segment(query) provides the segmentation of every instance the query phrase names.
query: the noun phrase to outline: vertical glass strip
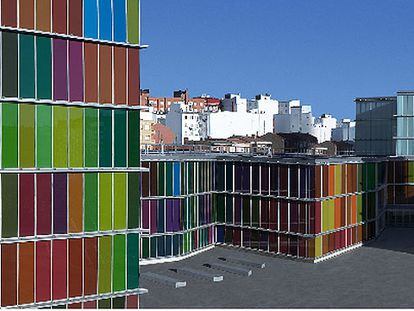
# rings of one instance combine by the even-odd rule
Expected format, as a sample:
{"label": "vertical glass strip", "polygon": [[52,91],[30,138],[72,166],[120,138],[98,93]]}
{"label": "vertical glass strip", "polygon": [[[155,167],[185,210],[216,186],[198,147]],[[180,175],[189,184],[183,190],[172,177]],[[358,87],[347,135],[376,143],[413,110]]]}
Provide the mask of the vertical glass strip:
{"label": "vertical glass strip", "polygon": [[36,29],[42,31],[46,32],[50,32],[51,30],[51,1],[49,0],[36,0]]}
{"label": "vertical glass strip", "polygon": [[[137,289],[139,286],[139,238],[138,234],[128,234],[127,239],[127,289]],[[144,245],[143,250],[148,250],[148,242],[147,244],[146,249]],[[148,255],[143,254],[143,258],[148,257]]]}
{"label": "vertical glass strip", "polygon": [[128,0],[127,14],[128,26],[128,42],[131,43],[135,44],[139,44],[139,26],[140,20],[139,13],[139,1],[137,0]]}
{"label": "vertical glass strip", "polygon": [[82,232],[83,226],[82,219],[83,221],[83,174],[79,173],[74,174],[69,174],[69,233],[78,233]]}
{"label": "vertical glass strip", "polygon": [[114,163],[115,167],[127,167],[126,151],[127,153],[127,146],[126,142],[127,132],[126,126],[127,122],[127,111],[117,109],[119,110],[114,110],[114,126],[115,130],[114,137]]}
{"label": "vertical glass strip", "polygon": [[137,110],[129,110],[128,113],[128,167],[139,167],[140,163],[140,147],[139,143],[140,139],[140,112]]}
{"label": "vertical glass strip", "polygon": [[1,174],[2,190],[1,196],[2,200],[2,215],[1,219],[2,223],[2,238],[9,238],[18,236],[18,174]]}
{"label": "vertical glass strip", "polygon": [[[96,103],[98,102],[98,44],[84,42],[84,71],[85,75],[84,80],[85,85],[84,89],[85,93],[85,101],[89,103],[89,102]],[[93,1],[89,0],[87,1]]]}
{"label": "vertical glass strip", "polygon": [[53,230],[54,234],[67,234],[67,174],[60,173],[53,175]]}
{"label": "vertical glass strip", "polygon": [[98,173],[85,173],[84,178],[85,199],[84,214],[84,222],[85,226],[84,230],[87,232],[93,232],[98,230]]}
{"label": "vertical glass strip", "polygon": [[82,0],[70,0],[69,2],[68,0],[69,8],[69,34],[75,36],[82,37],[83,32],[82,31],[83,20],[82,11],[83,6],[82,5]]}
{"label": "vertical glass strip", "polygon": [[126,219],[127,197],[127,173],[114,173],[114,230],[126,229]]}
{"label": "vertical glass strip", "polygon": [[99,159],[100,159],[99,163],[100,167],[112,167],[112,111],[108,109],[100,109],[99,112]]}
{"label": "vertical glass strip", "polygon": [[111,293],[111,271],[112,249],[111,245],[112,243],[112,237],[110,236],[99,237],[99,285],[98,283],[99,294],[107,293]]}
{"label": "vertical glass strip", "polygon": [[13,244],[5,244],[1,245],[1,294],[2,298],[1,303],[1,307],[14,306],[17,304],[17,262],[18,264],[17,255],[17,243]]}
{"label": "vertical glass strip", "polygon": [[98,110],[91,108],[85,108],[85,167],[98,167]]}
{"label": "vertical glass strip", "polygon": [[125,0],[113,0],[114,28],[114,41],[119,42],[126,42],[126,13],[125,11],[126,7]]}
{"label": "vertical glass strip", "polygon": [[19,301],[18,299],[19,304],[29,304],[34,302],[34,242],[28,242],[26,243],[19,243],[19,288],[18,293]]}
{"label": "vertical glass strip", "polygon": [[126,243],[125,235],[114,235],[113,256],[113,290],[114,292],[121,291],[125,290],[126,280],[125,272],[126,264],[125,258],[126,254]]}
{"label": "vertical glass strip", "polygon": [[4,26],[13,27],[17,27],[17,1],[15,0],[4,0],[2,1],[1,2],[1,11],[2,25]]}
{"label": "vertical glass strip", "polygon": [[34,44],[34,36],[24,34],[20,34],[19,37],[20,46],[19,61],[19,65],[20,75],[19,73],[20,81],[20,89],[19,98],[35,98],[35,67]]}
{"label": "vertical glass strip", "polygon": [[84,37],[89,38],[97,39],[98,37],[98,12],[97,1],[95,0],[85,0],[83,1],[84,11]]}
{"label": "vertical glass strip", "polygon": [[67,64],[67,40],[59,39],[53,39],[53,78],[54,100],[68,100],[68,87]]}
{"label": "vertical glass strip", "polygon": [[47,37],[40,36],[36,36],[36,50],[37,72],[37,99],[52,99],[52,68],[51,39]]}
{"label": "vertical glass strip", "polygon": [[35,197],[34,174],[20,174],[19,177],[19,226],[19,237],[30,236],[34,236],[35,230],[35,207],[34,205],[35,201]]}
{"label": "vertical glass strip", "polygon": [[139,174],[135,173],[128,173],[128,229],[134,229],[139,228],[140,218],[140,207]]}
{"label": "vertical glass strip", "polygon": [[19,167],[24,168],[34,168],[35,166],[35,106],[30,104],[20,104],[19,106],[20,110],[19,131],[20,140],[19,138],[20,146],[20,163]]}
{"label": "vertical glass strip", "polygon": [[84,131],[83,126],[83,108],[71,107],[69,110],[69,131],[70,145],[69,143],[70,156],[69,163],[70,167],[84,167],[83,158],[83,145],[84,147],[83,138]]}
{"label": "vertical glass strip", "polygon": [[112,40],[112,15],[111,0],[99,0],[99,38],[102,40]]}
{"label": "vertical glass strip", "polygon": [[78,41],[69,41],[69,101],[77,101],[81,102],[84,100],[83,87],[84,89],[83,74],[83,46],[82,42]]}
{"label": "vertical glass strip", "polygon": [[2,168],[18,168],[18,105],[13,103],[1,103],[2,109]]}
{"label": "vertical glass strip", "polygon": [[82,296],[82,290],[83,284],[82,280],[83,270],[83,250],[82,252],[83,243],[82,239],[69,239],[69,261],[68,259],[69,267],[69,297],[71,298],[78,297]]}
{"label": "vertical glass strip", "polygon": [[54,167],[60,168],[64,168],[68,167],[68,110],[66,107],[58,106],[54,106],[53,109],[53,163]]}
{"label": "vertical glass strip", "polygon": [[2,32],[2,46],[7,48],[2,48],[2,97],[9,97],[18,98],[18,36],[16,33],[8,32]]}
{"label": "vertical glass strip", "polygon": [[103,104],[108,104],[113,102],[112,99],[112,47],[108,45],[99,45],[99,102]]}
{"label": "vertical glass strip", "polygon": [[63,34],[67,34],[67,1],[65,0],[51,0],[52,2],[52,17],[53,31],[54,33]]}
{"label": "vertical glass strip", "polygon": [[52,187],[51,183],[52,181],[51,174],[36,174],[36,199],[37,207],[36,205],[37,215],[37,235],[47,235],[51,234],[52,208]]}
{"label": "vertical glass strip", "polygon": [[30,29],[34,29],[34,0],[27,0],[25,1],[20,1],[19,6],[19,28]]}
{"label": "vertical glass strip", "polygon": [[37,158],[36,167],[43,168],[50,168],[52,165],[52,107],[48,105],[36,105],[37,113],[36,117],[37,121],[36,123],[37,129],[36,152]]}
{"label": "vertical glass strip", "polygon": [[140,73],[139,66],[140,68],[139,59],[139,50],[137,49],[129,48],[128,51],[128,105],[134,106],[135,105],[139,105],[139,94],[135,90],[140,90]]}
{"label": "vertical glass strip", "polygon": [[112,230],[112,173],[100,173],[99,176],[99,229],[102,231]]}

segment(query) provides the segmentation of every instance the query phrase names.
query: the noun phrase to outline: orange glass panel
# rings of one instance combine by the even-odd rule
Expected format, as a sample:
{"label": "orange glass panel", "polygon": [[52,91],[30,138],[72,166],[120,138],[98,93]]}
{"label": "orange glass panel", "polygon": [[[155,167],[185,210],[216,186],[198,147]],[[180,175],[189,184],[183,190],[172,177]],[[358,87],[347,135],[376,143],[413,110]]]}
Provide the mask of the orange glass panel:
{"label": "orange glass panel", "polygon": [[83,196],[83,174],[70,174],[69,177],[69,233],[78,233],[82,231],[82,220],[83,204],[82,200]]}
{"label": "orange glass panel", "polygon": [[34,245],[33,241],[28,243],[20,243],[19,248],[19,304],[28,304],[34,302]]}

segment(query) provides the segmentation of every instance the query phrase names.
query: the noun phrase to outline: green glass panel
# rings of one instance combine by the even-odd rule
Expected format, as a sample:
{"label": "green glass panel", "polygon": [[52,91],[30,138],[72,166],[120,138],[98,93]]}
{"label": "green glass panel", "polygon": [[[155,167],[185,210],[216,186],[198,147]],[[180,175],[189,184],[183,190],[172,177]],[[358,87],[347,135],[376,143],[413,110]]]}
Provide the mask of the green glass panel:
{"label": "green glass panel", "polygon": [[110,230],[112,229],[112,173],[100,173],[99,176],[99,229],[103,231]]}
{"label": "green glass panel", "polygon": [[108,109],[100,109],[99,112],[99,159],[100,167],[112,167],[112,111]]}
{"label": "green glass panel", "polygon": [[127,112],[124,110],[114,110],[114,126],[115,130],[114,137],[114,151],[115,155],[114,159],[115,163],[115,167],[127,167],[126,152],[127,148],[126,141],[126,134]]}
{"label": "green glass panel", "polygon": [[[138,234],[128,234],[127,239],[127,289],[137,289],[139,286],[139,238]],[[145,248],[148,250],[148,247]]]}
{"label": "green glass panel", "polygon": [[140,159],[140,114],[138,110],[132,110],[128,112],[128,167],[139,167]]}
{"label": "green glass panel", "polygon": [[194,162],[189,162],[188,165],[188,192],[189,194],[193,194],[194,192]]}
{"label": "green glass panel", "polygon": [[98,301],[98,308],[101,309],[111,309],[111,299],[107,298],[109,299],[102,299]]}
{"label": "green glass panel", "polygon": [[128,33],[128,42],[131,43],[135,44],[139,44],[139,33],[140,29],[139,25],[140,21],[139,0],[128,0],[127,7],[127,11]]}
{"label": "green glass panel", "polygon": [[1,219],[2,223],[2,238],[18,237],[18,174],[1,174],[2,190],[1,194],[2,202],[2,215]]}
{"label": "green glass panel", "polygon": [[112,236],[99,237],[99,273],[98,277],[99,281],[98,289],[100,294],[107,293],[111,292],[111,268],[112,246],[111,248],[112,240]]}
{"label": "green glass panel", "polygon": [[37,99],[52,99],[52,67],[51,44],[51,39],[47,37],[41,36],[36,36],[36,48],[37,70]]}
{"label": "green glass panel", "polygon": [[140,213],[140,191],[139,178],[139,174],[135,173],[129,173],[128,176],[128,229],[134,229],[139,228],[140,218],[139,219]]}
{"label": "green glass panel", "polygon": [[61,168],[67,168],[68,166],[68,119],[67,107],[55,106],[53,108],[53,163],[54,167]]}
{"label": "green glass panel", "polygon": [[2,46],[7,48],[2,48],[2,93],[3,97],[9,97],[18,98],[18,37],[17,33],[11,32],[2,32]]}
{"label": "green glass panel", "polygon": [[124,309],[125,307],[125,297],[117,297],[113,298],[113,307],[111,308],[116,309]]}
{"label": "green glass panel", "polygon": [[216,195],[217,203],[217,221],[221,223],[224,223],[225,221],[225,196],[222,194],[218,194]]}
{"label": "green glass panel", "polygon": [[69,143],[70,157],[70,167],[83,167],[83,131],[84,133],[83,124],[83,108],[71,107],[69,111],[69,139],[70,145]]}
{"label": "green glass panel", "polygon": [[5,168],[18,168],[18,105],[11,103],[3,103],[2,106],[2,166]]}
{"label": "green glass panel", "polygon": [[85,232],[93,232],[98,230],[98,173],[86,173],[84,176],[84,184],[85,194],[84,214],[85,212],[84,218]]}
{"label": "green glass panel", "polygon": [[166,195],[168,196],[172,196],[173,186],[173,163],[171,162],[166,162]]}
{"label": "green glass panel", "polygon": [[125,258],[126,253],[125,236],[123,235],[114,235],[113,267],[113,291],[120,291],[125,290],[126,279],[125,274],[125,263],[126,265]]}
{"label": "green glass panel", "polygon": [[149,258],[149,238],[145,238],[143,237],[141,238],[142,244],[142,258],[147,259]]}
{"label": "green glass panel", "polygon": [[124,173],[114,173],[114,229],[117,230],[122,229],[126,229],[126,216],[127,194],[126,195],[127,188],[127,175]]}
{"label": "green glass panel", "polygon": [[36,117],[37,121],[36,125],[37,127],[37,139],[36,143],[37,161],[37,167],[42,168],[50,168],[52,165],[52,107],[47,105],[36,105],[37,109],[37,113]]}
{"label": "green glass panel", "polygon": [[20,168],[35,168],[35,105],[21,104],[19,106],[20,113],[19,115],[20,121],[19,119],[20,153]]}
{"label": "green glass panel", "polygon": [[19,63],[20,75],[20,84],[19,82],[20,90],[20,98],[35,98],[35,68],[34,45],[34,36],[24,34],[20,34],[20,51],[24,51],[24,53],[19,53],[20,57],[19,56],[20,65]]}
{"label": "green glass panel", "polygon": [[408,162],[408,182],[410,183],[414,183],[414,163],[413,161],[409,161],[411,162]]}
{"label": "green glass panel", "polygon": [[98,167],[98,140],[99,136],[98,131],[98,110],[91,108],[85,108],[85,150],[85,167]]}

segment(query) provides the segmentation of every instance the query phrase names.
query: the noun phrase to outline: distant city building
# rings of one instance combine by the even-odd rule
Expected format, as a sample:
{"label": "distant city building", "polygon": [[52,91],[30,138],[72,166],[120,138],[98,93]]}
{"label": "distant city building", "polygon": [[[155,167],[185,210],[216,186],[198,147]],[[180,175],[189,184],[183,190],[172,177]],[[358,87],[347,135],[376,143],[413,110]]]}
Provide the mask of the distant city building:
{"label": "distant city building", "polygon": [[355,141],[355,128],[356,122],[349,119],[343,119],[338,123],[336,128],[332,129],[332,140],[337,142],[344,141]]}
{"label": "distant city building", "polygon": [[207,127],[208,117],[206,113],[200,113],[191,111],[187,109],[187,107],[177,103],[176,103],[171,106],[169,111],[166,117],[166,126],[172,130],[176,136],[175,143],[184,144],[188,140],[194,141],[198,141],[203,140],[207,138]]}

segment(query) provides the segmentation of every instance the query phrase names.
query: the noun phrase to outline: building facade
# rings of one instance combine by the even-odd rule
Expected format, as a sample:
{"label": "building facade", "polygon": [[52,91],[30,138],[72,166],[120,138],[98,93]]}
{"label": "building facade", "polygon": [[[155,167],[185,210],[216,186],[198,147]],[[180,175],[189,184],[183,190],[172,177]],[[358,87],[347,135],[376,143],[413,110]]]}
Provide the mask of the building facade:
{"label": "building facade", "polygon": [[97,1],[67,0],[2,0],[1,4],[0,37],[1,42],[0,121],[1,149],[0,159],[1,235],[0,245],[1,267],[1,307],[23,307],[118,308],[138,306],[139,278],[140,193],[139,112],[140,5],[138,0],[101,0]]}

